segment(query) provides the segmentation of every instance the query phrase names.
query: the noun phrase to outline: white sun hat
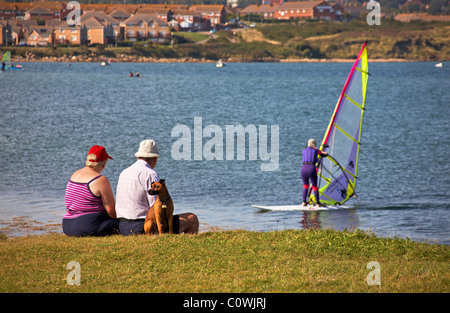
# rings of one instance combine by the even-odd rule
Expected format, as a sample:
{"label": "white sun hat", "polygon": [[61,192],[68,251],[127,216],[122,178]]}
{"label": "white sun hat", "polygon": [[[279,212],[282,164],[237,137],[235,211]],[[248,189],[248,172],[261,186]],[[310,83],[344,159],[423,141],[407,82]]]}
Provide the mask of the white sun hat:
{"label": "white sun hat", "polygon": [[157,145],[155,141],[151,139],[148,139],[141,142],[139,148],[138,152],[135,153],[135,156],[139,158],[139,157],[143,158],[160,157]]}

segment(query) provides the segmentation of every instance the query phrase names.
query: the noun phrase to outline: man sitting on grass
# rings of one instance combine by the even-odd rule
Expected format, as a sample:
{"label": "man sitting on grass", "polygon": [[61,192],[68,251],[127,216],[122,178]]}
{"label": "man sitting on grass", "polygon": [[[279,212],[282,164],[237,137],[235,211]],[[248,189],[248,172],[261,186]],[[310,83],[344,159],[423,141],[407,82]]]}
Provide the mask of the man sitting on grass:
{"label": "man sitting on grass", "polygon": [[[157,145],[154,140],[148,139],[141,142],[138,152],[135,154],[137,161],[120,174],[117,187],[116,198],[116,214],[120,221],[119,229],[122,235],[144,234],[144,224],[147,213],[157,199],[157,195],[149,195],[148,190],[150,190],[153,182],[159,181],[159,177],[154,169],[158,160],[159,154]],[[198,234],[199,222],[197,216],[192,213],[183,213],[173,216],[173,228],[175,234],[183,233],[194,234]]]}

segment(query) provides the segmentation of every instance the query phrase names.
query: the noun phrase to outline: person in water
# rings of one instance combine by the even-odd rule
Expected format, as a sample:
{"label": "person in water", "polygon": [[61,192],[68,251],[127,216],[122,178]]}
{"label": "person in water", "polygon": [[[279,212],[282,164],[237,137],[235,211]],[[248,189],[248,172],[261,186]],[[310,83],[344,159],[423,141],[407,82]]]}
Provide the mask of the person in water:
{"label": "person in water", "polygon": [[2,62],[1,71],[3,72],[4,71],[6,66],[5,62]]}
{"label": "person in water", "polygon": [[65,196],[66,212],[63,218],[62,223],[63,232],[67,235],[79,237],[84,236],[102,236],[111,235],[119,232],[119,220],[116,219],[115,202],[111,186],[107,178],[99,174],[105,169],[107,161],[112,158],[108,155],[104,147],[96,145],[89,150],[86,162],[86,166],[74,172],[67,184]]}
{"label": "person in water", "polygon": [[309,184],[311,183],[315,198],[317,206],[325,206],[319,202],[319,194],[317,186],[317,171],[316,164],[320,155],[327,156],[328,152],[323,152],[316,148],[316,143],[315,139],[308,139],[308,147],[302,151],[303,157],[303,163],[301,171],[301,175],[303,183],[303,194],[302,205],[305,206],[307,205],[307,200]]}

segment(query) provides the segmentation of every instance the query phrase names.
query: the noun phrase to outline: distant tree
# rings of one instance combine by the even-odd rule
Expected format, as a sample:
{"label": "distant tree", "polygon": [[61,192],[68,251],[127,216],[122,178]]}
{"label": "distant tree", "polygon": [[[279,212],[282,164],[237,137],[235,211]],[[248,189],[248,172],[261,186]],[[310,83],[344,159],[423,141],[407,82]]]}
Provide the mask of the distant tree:
{"label": "distant tree", "polygon": [[417,3],[408,3],[406,9],[407,12],[410,13],[415,13],[420,12],[420,10],[421,6]]}
{"label": "distant tree", "polygon": [[408,0],[380,0],[378,1],[380,4],[383,11],[383,8],[391,8],[398,9],[400,5],[403,5]]}

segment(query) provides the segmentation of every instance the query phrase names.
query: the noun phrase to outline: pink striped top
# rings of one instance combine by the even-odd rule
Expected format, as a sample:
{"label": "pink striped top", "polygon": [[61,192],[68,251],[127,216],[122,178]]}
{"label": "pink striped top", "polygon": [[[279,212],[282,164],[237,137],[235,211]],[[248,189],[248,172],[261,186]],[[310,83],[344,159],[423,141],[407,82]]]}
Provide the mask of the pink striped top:
{"label": "pink striped top", "polygon": [[69,219],[78,217],[86,214],[103,212],[107,213],[102,203],[101,197],[95,196],[90,189],[89,184],[95,180],[101,177],[101,174],[87,183],[80,183],[69,180],[66,188],[65,199],[66,209],[66,213],[63,218]]}

